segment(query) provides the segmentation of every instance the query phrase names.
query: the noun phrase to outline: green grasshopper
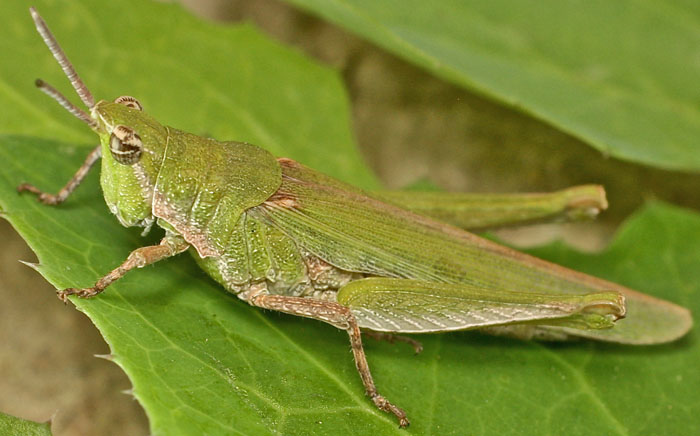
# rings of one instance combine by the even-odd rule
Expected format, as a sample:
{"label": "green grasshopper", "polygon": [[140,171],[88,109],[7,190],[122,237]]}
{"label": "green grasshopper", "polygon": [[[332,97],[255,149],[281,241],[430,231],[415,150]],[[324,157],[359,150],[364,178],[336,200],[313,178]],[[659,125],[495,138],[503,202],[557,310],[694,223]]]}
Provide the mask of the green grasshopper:
{"label": "green grasshopper", "polygon": [[47,83],[37,80],[37,86],[92,129],[101,140],[69,182],[56,194],[48,194],[27,183],[17,189],[34,193],[43,204],[58,205],[67,199],[101,157],[101,184],[106,204],[122,225],[143,227],[146,234],[155,223],[166,232],[160,244],[135,249],[120,266],[98,280],[92,288],[58,290],[58,296],[65,302],[69,296],[93,297],[131,270],[189,251],[204,271],[249,305],[323,321],[348,332],[356,365],[368,396],[380,410],[396,415],[401,428],[410,424],[405,412],[377,392],[363,349],[361,331],[373,336],[408,341],[418,349],[419,343],[394,333],[427,333],[474,329],[526,339],[561,340],[584,338],[628,344],[652,344],[676,340],[688,331],[693,321],[686,309],[602,280],[525,255],[462,230],[560,217],[571,218],[593,215],[606,207],[604,192],[599,186],[582,186],[554,193],[488,197],[434,193],[368,193],[288,159],[276,157],[254,145],[203,138],[161,124],[145,112],[137,99],[127,96],[96,102],[38,13],[30,9],[36,27],[89,112],[80,109]]}

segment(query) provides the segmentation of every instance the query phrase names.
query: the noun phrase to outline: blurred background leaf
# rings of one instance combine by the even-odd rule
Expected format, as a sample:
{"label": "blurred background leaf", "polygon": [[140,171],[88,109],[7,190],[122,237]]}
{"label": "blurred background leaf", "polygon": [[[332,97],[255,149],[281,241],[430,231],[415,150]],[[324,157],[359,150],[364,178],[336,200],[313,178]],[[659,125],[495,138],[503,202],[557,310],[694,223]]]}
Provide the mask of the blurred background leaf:
{"label": "blurred background leaf", "polygon": [[445,0],[441,2],[377,0],[286,0],[349,30],[453,83],[475,91],[534,116],[614,157],[668,169],[700,171],[700,89],[696,82],[700,76],[700,10],[696,4],[681,0],[650,2],[641,0],[605,1],[548,0],[544,1],[481,1]]}

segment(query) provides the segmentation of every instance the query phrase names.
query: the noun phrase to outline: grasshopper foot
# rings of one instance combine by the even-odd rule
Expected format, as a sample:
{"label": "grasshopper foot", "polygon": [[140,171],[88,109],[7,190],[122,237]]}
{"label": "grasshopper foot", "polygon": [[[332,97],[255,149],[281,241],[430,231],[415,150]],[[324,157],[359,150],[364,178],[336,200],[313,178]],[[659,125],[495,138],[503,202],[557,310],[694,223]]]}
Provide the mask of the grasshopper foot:
{"label": "grasshopper foot", "polygon": [[33,185],[26,183],[17,186],[17,192],[21,193],[26,191],[37,195],[37,200],[42,203],[48,205],[56,205],[62,202],[62,199],[57,195],[46,193],[40,190]]}
{"label": "grasshopper foot", "polygon": [[398,419],[400,428],[407,428],[410,424],[405,412],[400,408],[391,403],[382,396],[376,393],[370,397],[374,403],[379,409],[391,414],[395,415]]}
{"label": "grasshopper foot", "polygon": [[400,335],[389,333],[378,332],[370,331],[363,331],[363,334],[376,340],[381,340],[386,341],[392,344],[395,342],[402,342],[408,344],[413,347],[415,354],[420,354],[423,350],[422,343],[407,336]]}
{"label": "grasshopper foot", "polygon": [[92,288],[86,288],[82,289],[74,288],[69,288],[57,291],[57,295],[59,299],[65,303],[67,302],[70,295],[76,295],[81,298],[90,298],[96,295],[102,291],[94,287]]}

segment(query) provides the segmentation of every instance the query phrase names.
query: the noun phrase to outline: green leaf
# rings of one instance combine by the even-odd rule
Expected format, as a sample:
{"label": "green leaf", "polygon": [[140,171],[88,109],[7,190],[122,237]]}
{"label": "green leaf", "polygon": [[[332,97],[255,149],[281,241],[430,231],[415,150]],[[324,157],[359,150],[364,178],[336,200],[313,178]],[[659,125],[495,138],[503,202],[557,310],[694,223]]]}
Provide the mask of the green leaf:
{"label": "green leaf", "polygon": [[480,0],[404,1],[378,0],[286,0],[319,15],[448,80],[530,114],[586,142],[608,155],[661,168],[691,171],[700,171],[700,99],[698,49],[700,45],[700,10],[695,3],[682,0],[655,2],[640,0],[546,1]]}
{"label": "green leaf", "polygon": [[[345,333],[321,323],[262,311],[245,305],[206,277],[186,255],[129,274],[96,299],[74,301],[102,332],[117,362],[133,382],[135,395],[147,412],[153,434],[180,435],[205,434],[382,434],[649,434],[698,432],[700,374],[694,369],[700,355],[695,333],[678,343],[655,347],[637,348],[588,343],[553,345],[512,341],[466,333],[422,337],[426,350],[416,357],[408,347],[367,341],[365,348],[380,392],[406,409],[414,424],[406,431],[398,430],[393,418],[377,410],[363,393]],[[253,29],[220,27],[189,18],[175,6],[134,1],[102,2],[95,1],[36,3],[75,64],[97,96],[127,92],[140,98],[148,111],[169,124],[221,138],[276,139],[274,153],[289,155],[353,183],[374,184],[355,153],[347,124],[347,105],[337,77],[259,36]],[[140,238],[138,230],[122,228],[104,206],[95,171],[65,204],[52,209],[14,191],[18,184],[27,180],[51,191],[60,188],[81,163],[88,149],[71,143],[95,141],[87,129],[50,101],[38,106],[43,96],[25,85],[27,69],[40,69],[52,83],[66,82],[34,32],[24,9],[13,4],[4,8],[9,25],[0,30],[0,44],[25,48],[9,51],[0,68],[0,98],[7,109],[0,120],[0,210],[36,252],[40,262],[36,269],[56,287],[88,286],[124,259],[131,250],[156,240]],[[611,249],[601,256],[581,257],[561,248],[549,254],[607,277],[700,311],[698,255],[700,216],[656,203],[629,224]],[[254,98],[231,99],[235,109],[220,103],[227,95],[251,93],[241,83],[256,89]],[[237,56],[236,61],[211,71],[212,63]],[[46,304],[60,304],[50,294]],[[30,52],[32,63],[22,63]]]}
{"label": "green leaf", "polygon": [[[365,341],[370,362],[380,391],[406,409],[413,423],[408,431],[398,431],[392,418],[376,410],[366,397],[353,364],[345,333],[320,323],[257,310],[238,301],[207,278],[186,255],[131,273],[94,300],[74,300],[99,328],[113,351],[115,362],[125,370],[134,384],[134,394],[147,411],[154,434],[428,434],[613,434],[636,435],[698,432],[700,373],[695,369],[700,353],[695,331],[677,343],[652,347],[628,347],[586,342],[548,345],[486,337],[473,333],[421,336],[426,351],[415,357],[408,347]],[[14,192],[14,185],[29,178],[45,186],[59,186],[82,160],[76,149],[61,143],[30,138],[2,136],[0,140],[0,208],[41,259],[37,268],[56,288],[91,285],[96,279],[124,259],[129,251],[145,243],[136,230],[123,228],[109,215],[100,198],[96,174],[92,174],[68,202],[58,208],[47,207]],[[700,256],[696,248],[700,243],[700,216],[655,202],[627,224],[611,248],[601,255],[580,255],[560,246],[538,251],[546,257],[665,298],[700,312]]]}
{"label": "green leaf", "polygon": [[23,419],[9,415],[0,412],[0,434],[7,436],[51,436],[51,427],[50,423],[39,423]]}

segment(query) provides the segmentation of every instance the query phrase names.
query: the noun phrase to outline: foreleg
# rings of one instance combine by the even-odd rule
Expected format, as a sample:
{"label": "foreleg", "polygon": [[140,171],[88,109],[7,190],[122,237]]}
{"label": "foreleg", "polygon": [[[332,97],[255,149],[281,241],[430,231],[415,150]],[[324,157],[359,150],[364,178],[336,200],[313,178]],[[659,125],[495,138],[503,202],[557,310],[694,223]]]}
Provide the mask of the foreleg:
{"label": "foreleg", "polygon": [[57,291],[58,297],[65,302],[70,295],[77,295],[82,298],[90,298],[100,293],[108,286],[123,276],[132,269],[136,268],[140,268],[166,258],[179,254],[187,249],[189,245],[182,237],[170,235],[163,238],[159,245],[142,247],[132,251],[128,257],[122,264],[97,281],[94,287],[81,289],[71,288]]}
{"label": "foreleg", "polygon": [[56,194],[52,194],[41,191],[33,185],[25,183],[17,187],[17,192],[27,191],[37,195],[37,200],[48,205],[57,205],[61,203],[79,186],[95,163],[101,156],[101,146],[98,146],[91,151],[84,162],[74,175],[60,191]]}

